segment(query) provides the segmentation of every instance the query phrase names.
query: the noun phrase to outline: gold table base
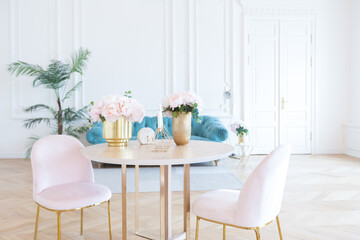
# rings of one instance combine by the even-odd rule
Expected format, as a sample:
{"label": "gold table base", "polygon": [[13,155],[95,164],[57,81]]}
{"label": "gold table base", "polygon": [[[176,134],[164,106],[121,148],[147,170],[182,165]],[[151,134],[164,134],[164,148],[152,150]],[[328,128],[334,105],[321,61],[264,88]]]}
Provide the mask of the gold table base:
{"label": "gold table base", "polygon": [[[172,215],[171,212],[171,165],[160,165],[160,240],[165,240],[190,239],[190,164],[184,164],[184,231],[175,236],[172,235],[171,218]],[[125,240],[127,239],[127,225],[126,202],[126,165],[122,163],[122,234],[122,239]],[[139,165],[135,165],[135,235],[147,239],[154,239],[139,232]]]}

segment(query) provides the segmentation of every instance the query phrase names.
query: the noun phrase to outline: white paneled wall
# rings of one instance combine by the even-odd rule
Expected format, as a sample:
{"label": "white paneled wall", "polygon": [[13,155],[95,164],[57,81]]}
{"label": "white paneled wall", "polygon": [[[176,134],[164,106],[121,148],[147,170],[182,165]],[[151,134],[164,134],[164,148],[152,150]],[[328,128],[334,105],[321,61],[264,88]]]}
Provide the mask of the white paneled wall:
{"label": "white paneled wall", "polygon": [[351,30],[352,28],[351,37],[351,78],[349,88],[349,117],[348,124],[346,124],[344,128],[345,134],[344,133],[345,147],[345,152],[350,155],[360,157],[360,93],[359,95],[360,87],[360,30],[359,26],[360,20],[360,1],[356,0],[351,0]]}
{"label": "white paneled wall", "polygon": [[[237,120],[243,116],[242,64],[243,60],[243,14],[249,13],[241,6],[248,1],[231,0],[36,0],[1,0],[0,5],[0,107],[1,111],[0,126],[0,157],[22,157],[27,137],[33,134],[43,135],[47,133],[46,127],[40,127],[35,130],[25,130],[22,126],[22,120],[27,117],[21,110],[25,107],[35,103],[51,101],[51,96],[46,90],[32,88],[30,79],[10,77],[5,67],[12,61],[20,60],[46,65],[50,59],[67,57],[78,47],[83,46],[92,50],[92,55],[86,73],[83,77],[84,86],[71,104],[79,107],[108,94],[120,94],[127,90],[132,90],[136,98],[145,105],[148,115],[153,115],[163,96],[176,91],[191,90],[200,94],[205,102],[205,107],[202,113],[220,116],[227,125],[231,119]],[[347,16],[348,0],[295,1],[287,6],[297,13],[307,6],[320,6],[317,16],[319,24],[317,44],[322,46],[317,54],[317,66],[319,70],[316,76],[316,109],[322,109],[316,123],[316,148],[321,152],[342,153],[342,126],[345,122],[343,111],[339,106],[346,105],[347,101],[342,98],[347,94],[340,89],[340,99],[335,99],[332,93],[339,92],[339,87],[347,80],[343,73],[349,60],[344,59],[346,48],[330,52],[349,39],[342,35],[344,25],[348,23],[345,18],[336,18],[336,26],[326,23],[332,21],[334,13]],[[277,1],[255,1],[265,9],[264,14],[269,14],[274,7],[284,7]],[[225,101],[222,94],[226,90],[232,90],[233,100]],[[334,103],[340,110],[340,115],[332,116]],[[331,137],[326,136],[329,126],[333,128]],[[79,81],[78,77],[72,81]]]}

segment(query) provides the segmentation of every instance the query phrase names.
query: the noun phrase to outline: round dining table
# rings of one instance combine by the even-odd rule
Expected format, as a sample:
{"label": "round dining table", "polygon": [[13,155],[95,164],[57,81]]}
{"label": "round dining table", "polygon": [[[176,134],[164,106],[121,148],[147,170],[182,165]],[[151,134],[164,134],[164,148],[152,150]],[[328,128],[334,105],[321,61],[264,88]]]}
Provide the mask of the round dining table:
{"label": "round dining table", "polygon": [[[224,143],[205,141],[192,140],[186,145],[180,146],[173,144],[165,151],[156,151],[154,145],[142,145],[136,141],[129,141],[127,147],[108,147],[107,143],[89,146],[82,149],[81,152],[85,157],[97,162],[121,165],[122,178],[122,239],[127,240],[127,225],[126,186],[126,170],[127,166],[135,166],[135,234],[141,237],[150,238],[139,233],[139,166],[160,166],[160,240],[177,239],[190,239],[190,164],[218,160],[229,156],[234,150],[233,146]],[[175,235],[172,234],[171,219],[171,167],[174,165],[184,165],[184,187],[183,191],[184,201],[184,225],[183,232]]]}

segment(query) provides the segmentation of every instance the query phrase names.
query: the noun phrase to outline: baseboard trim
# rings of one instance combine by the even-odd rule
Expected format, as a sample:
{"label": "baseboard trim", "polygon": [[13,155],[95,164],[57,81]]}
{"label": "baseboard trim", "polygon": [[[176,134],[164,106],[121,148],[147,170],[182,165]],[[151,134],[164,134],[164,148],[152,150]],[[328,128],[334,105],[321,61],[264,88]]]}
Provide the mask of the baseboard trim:
{"label": "baseboard trim", "polygon": [[355,157],[356,157],[360,158],[360,125],[352,124],[348,124],[344,126],[344,150],[345,154]]}
{"label": "baseboard trim", "polygon": [[1,154],[0,152],[0,159],[14,159],[25,158],[25,153],[6,153],[2,152]]}

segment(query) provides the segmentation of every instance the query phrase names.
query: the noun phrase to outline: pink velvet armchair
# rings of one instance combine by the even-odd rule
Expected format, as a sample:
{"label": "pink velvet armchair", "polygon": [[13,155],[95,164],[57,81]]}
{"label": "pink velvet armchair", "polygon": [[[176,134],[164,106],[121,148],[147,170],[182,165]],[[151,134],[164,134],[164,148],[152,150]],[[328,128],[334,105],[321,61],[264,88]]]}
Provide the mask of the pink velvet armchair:
{"label": "pink velvet armchair", "polygon": [[36,240],[38,227],[40,208],[55,212],[57,214],[58,240],[61,240],[61,213],[66,211],[81,210],[81,216],[80,233],[82,236],[83,230],[83,209],[104,203],[108,203],[109,238],[112,239],[111,230],[110,204],[111,192],[107,187],[94,182],[93,170],[90,160],[82,156],[80,151],[84,146],[74,137],[63,135],[51,135],[40,139],[34,144],[31,155],[31,161],[33,176],[33,196],[34,200],[37,205],[37,211],[35,227],[34,238]]}
{"label": "pink velvet armchair", "polygon": [[279,219],[278,215],[280,211],[287,172],[291,148],[289,145],[282,145],[276,149],[265,158],[253,172],[246,181],[241,191],[233,190],[217,190],[206,193],[197,198],[193,205],[193,213],[197,216],[196,231],[196,235],[195,239],[197,240],[199,236],[199,223],[201,219],[216,223],[223,225],[223,239],[226,240],[226,226],[230,226],[243,229],[255,231],[257,240],[260,240],[260,228],[264,227],[272,222],[276,219],[280,238],[282,240],[282,236]]}

